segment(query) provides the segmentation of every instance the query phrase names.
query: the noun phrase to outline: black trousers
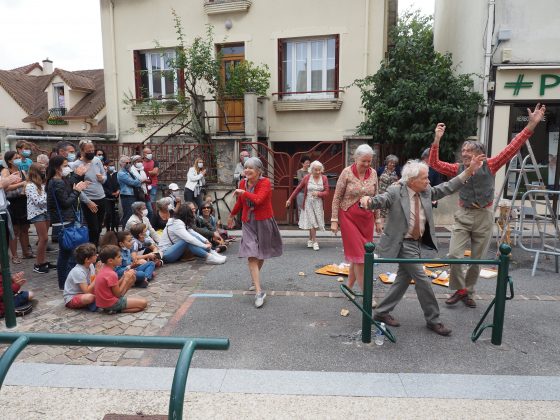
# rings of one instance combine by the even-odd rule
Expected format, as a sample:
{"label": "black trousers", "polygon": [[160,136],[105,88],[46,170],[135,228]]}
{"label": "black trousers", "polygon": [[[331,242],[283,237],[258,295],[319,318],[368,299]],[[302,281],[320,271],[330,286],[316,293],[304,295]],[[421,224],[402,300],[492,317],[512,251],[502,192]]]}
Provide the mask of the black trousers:
{"label": "black trousers", "polygon": [[202,198],[203,200],[202,193],[195,197],[194,192],[187,188],[185,188],[184,191],[184,196],[185,202],[192,202],[196,204],[199,210],[202,205]]}
{"label": "black trousers", "polygon": [[106,198],[105,226],[108,232],[109,230],[114,231],[118,231],[119,223],[120,222],[119,218],[118,199],[112,198]]}
{"label": "black trousers", "polygon": [[98,246],[100,234],[102,229],[105,216],[106,212],[106,200],[107,199],[103,198],[98,200],[92,200],[97,206],[97,212],[93,213],[85,203],[82,203],[82,210],[84,215],[85,221],[87,224],[90,242]]}

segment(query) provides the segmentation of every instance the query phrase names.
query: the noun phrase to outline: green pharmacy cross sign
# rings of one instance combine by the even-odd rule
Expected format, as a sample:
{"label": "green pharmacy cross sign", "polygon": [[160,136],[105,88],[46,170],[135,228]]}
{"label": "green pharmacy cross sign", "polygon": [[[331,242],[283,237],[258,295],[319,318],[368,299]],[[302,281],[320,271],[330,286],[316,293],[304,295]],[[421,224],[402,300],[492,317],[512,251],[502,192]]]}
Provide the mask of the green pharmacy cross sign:
{"label": "green pharmacy cross sign", "polygon": [[[540,96],[544,96],[547,89],[550,89],[560,85],[560,75],[552,74],[542,74],[540,77],[540,87],[539,92]],[[524,81],[524,74],[519,74],[515,82],[504,82],[504,89],[513,89],[513,96],[518,96],[521,89],[532,88],[534,83],[531,81]]]}

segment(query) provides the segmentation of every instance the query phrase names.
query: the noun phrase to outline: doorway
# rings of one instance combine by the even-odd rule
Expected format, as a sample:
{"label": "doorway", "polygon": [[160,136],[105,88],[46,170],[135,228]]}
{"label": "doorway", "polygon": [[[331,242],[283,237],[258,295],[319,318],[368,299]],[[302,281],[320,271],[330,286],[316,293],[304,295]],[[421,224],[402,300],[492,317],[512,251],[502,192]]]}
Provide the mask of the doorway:
{"label": "doorway", "polygon": [[[219,131],[224,132],[244,132],[244,103],[243,98],[225,97],[221,99],[222,104],[219,108]],[[219,46],[218,50],[221,55],[221,77],[224,84],[230,79],[233,69],[238,65],[245,60],[244,48],[244,44],[228,44]]]}

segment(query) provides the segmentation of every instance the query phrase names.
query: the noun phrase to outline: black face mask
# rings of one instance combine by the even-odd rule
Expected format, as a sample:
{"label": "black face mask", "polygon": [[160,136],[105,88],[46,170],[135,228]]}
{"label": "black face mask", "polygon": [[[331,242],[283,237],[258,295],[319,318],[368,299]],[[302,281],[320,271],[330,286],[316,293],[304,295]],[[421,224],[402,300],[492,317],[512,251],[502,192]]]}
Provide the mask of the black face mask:
{"label": "black face mask", "polygon": [[94,152],[89,152],[91,153],[85,153],[84,156],[87,160],[91,160],[96,156]]}
{"label": "black face mask", "polygon": [[46,173],[41,173],[41,179],[44,181],[46,178]]}

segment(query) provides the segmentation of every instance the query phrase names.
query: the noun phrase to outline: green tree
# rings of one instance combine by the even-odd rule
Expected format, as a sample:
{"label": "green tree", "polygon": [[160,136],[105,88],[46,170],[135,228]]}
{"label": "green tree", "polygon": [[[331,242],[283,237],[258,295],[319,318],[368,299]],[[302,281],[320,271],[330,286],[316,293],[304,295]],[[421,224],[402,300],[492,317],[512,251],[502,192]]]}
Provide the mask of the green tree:
{"label": "green tree", "polygon": [[422,16],[419,11],[413,12],[407,11],[401,17],[389,36],[394,44],[377,73],[355,82],[361,91],[362,105],[366,120],[358,126],[358,133],[364,135],[373,135],[373,142],[382,143],[404,144],[403,154],[410,157],[419,156],[422,150],[432,142],[436,123],[442,122],[446,123],[446,134],[441,144],[440,155],[445,159],[453,159],[459,144],[467,137],[476,134],[476,123],[483,97],[472,90],[473,86],[472,75],[454,73],[451,54],[442,54],[434,50],[432,23],[431,17]]}

